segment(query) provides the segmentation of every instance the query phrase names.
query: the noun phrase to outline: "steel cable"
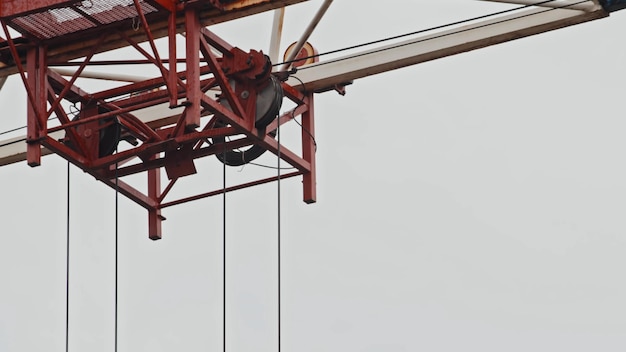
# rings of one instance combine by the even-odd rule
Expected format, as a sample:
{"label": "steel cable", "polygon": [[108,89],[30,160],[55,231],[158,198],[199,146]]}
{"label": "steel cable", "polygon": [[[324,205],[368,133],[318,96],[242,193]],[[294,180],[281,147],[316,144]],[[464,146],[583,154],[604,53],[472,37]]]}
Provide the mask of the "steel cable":
{"label": "steel cable", "polygon": [[[119,228],[119,174],[118,170],[120,165],[116,162],[115,167],[115,286],[114,311],[115,309],[114,318],[114,351],[117,352],[118,350],[118,264],[119,260],[118,255],[119,250],[118,246]],[[116,152],[117,154],[117,147]]]}
{"label": "steel cable", "polygon": [[281,352],[281,345],[282,339],[281,335],[282,331],[281,320],[281,272],[281,146],[280,119],[277,125],[277,298],[278,310],[277,315],[278,342],[278,352]]}
{"label": "steel cable", "polygon": [[[223,167],[223,187],[222,191],[223,223],[223,232],[222,236],[223,244],[223,273],[222,271],[223,279],[223,303],[222,301],[223,309],[222,313],[223,315],[223,352],[226,352],[226,290],[226,190],[226,163],[222,163]],[[224,148],[222,152],[225,160],[226,154],[226,148]],[[225,140],[224,143],[225,146]]]}
{"label": "steel cable", "polygon": [[65,290],[66,288],[65,326],[65,351],[68,352],[69,350],[69,294],[70,272],[70,163],[68,160],[67,165],[67,179],[66,212],[66,284]]}

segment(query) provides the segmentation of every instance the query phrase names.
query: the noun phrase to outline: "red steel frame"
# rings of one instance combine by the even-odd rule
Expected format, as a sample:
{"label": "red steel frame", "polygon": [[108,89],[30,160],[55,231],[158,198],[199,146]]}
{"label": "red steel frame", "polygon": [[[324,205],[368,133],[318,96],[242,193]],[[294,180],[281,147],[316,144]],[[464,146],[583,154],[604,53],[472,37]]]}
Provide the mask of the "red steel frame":
{"label": "red steel frame", "polygon": [[[122,32],[112,32],[109,27],[97,33],[100,39],[81,63],[71,62],[48,62],[47,43],[34,41],[27,49],[25,64],[21,62],[17,46],[9,31],[7,18],[0,18],[6,39],[26,89],[28,100],[27,123],[27,161],[30,166],[40,166],[42,146],[61,156],[148,210],[149,217],[149,238],[154,240],[162,238],[163,208],[219,194],[274,181],[277,177],[261,179],[223,189],[210,190],[185,198],[171,200],[167,197],[179,178],[195,173],[194,159],[255,144],[277,155],[297,171],[280,176],[281,178],[303,175],[303,198],[306,203],[316,202],[314,119],[313,93],[299,91],[283,82],[284,96],[295,104],[294,109],[280,116],[264,129],[255,128],[255,99],[265,58],[264,54],[254,51],[246,53],[232,46],[200,25],[196,0],[163,11],[169,11],[169,60],[161,60],[147,19],[143,14],[138,0],[133,0],[152,51],[148,52]],[[160,70],[161,76],[152,79],[94,93],[89,93],[74,85],[80,73],[89,66],[100,42],[110,35],[119,35]],[[126,150],[103,156],[99,156],[99,130],[110,124],[113,116],[122,127],[123,135],[133,137],[139,144]],[[301,116],[303,129],[301,134],[302,156],[275,141],[271,132],[297,116]],[[143,122],[132,113],[139,109],[166,103],[172,108],[184,106],[184,110],[175,121]],[[186,38],[186,58],[176,59],[176,20],[184,15]],[[147,174],[147,192],[142,192],[119,178],[143,172]],[[49,68],[55,65],[78,65],[76,74],[68,80]],[[63,101],[81,105],[81,117],[74,120],[63,105]],[[206,92],[212,88],[219,88],[221,95],[219,99],[228,101],[230,110]],[[61,141],[49,136],[55,131],[65,131],[66,137]],[[48,127],[48,119],[54,113],[61,125]],[[169,180],[164,185],[161,179],[161,167],[166,169]],[[177,73],[175,67],[178,62],[186,63],[186,70]],[[241,83],[234,91],[229,81],[234,79]],[[224,139],[224,143],[209,143],[212,138]],[[53,0],[39,0],[32,3],[53,3]],[[89,108],[94,106],[104,107],[104,111]],[[203,123],[201,117],[213,115]],[[241,94],[243,88],[250,96]]]}

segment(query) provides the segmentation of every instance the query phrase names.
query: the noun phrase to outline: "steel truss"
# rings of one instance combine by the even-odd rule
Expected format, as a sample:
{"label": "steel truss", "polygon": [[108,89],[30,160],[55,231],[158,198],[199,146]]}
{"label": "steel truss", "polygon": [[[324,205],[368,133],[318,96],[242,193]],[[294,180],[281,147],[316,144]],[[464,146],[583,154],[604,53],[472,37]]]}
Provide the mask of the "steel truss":
{"label": "steel truss", "polygon": [[[245,52],[229,44],[205,28],[199,20],[201,9],[192,2],[187,6],[172,7],[168,17],[169,59],[161,59],[148,21],[138,0],[133,1],[151,50],[146,50],[123,31],[101,31],[82,62],[63,60],[48,62],[50,55],[45,41],[35,41],[26,48],[26,59],[23,64],[20,59],[24,49],[11,36],[6,18],[1,19],[5,37],[28,95],[27,128],[27,161],[30,166],[40,166],[43,147],[59,155],[148,210],[149,217],[149,238],[154,240],[162,238],[163,208],[227,192],[274,181],[277,177],[262,179],[221,189],[205,190],[187,198],[171,199],[168,195],[180,178],[196,173],[194,160],[211,155],[218,155],[251,146],[272,152],[297,171],[280,176],[285,178],[303,175],[303,200],[309,204],[316,201],[315,170],[314,109],[312,92],[303,93],[273,76],[270,62],[262,52]],[[82,71],[93,63],[93,56],[110,36],[118,36],[143,56],[145,60],[129,60],[129,64],[149,61],[160,70],[159,77],[89,94],[75,84]],[[277,118],[259,125],[256,104],[258,94],[272,82],[278,82],[284,95],[295,107]],[[274,137],[277,127],[299,116],[302,120],[301,153],[297,153],[278,143]],[[146,122],[137,114],[140,110],[161,105],[182,112],[156,122]],[[184,25],[186,58],[176,59],[176,34],[182,17]],[[147,179],[147,191],[143,192],[122,180],[126,176],[144,173]],[[68,80],[49,67],[59,65],[77,65],[77,70]],[[117,142],[120,138],[136,144],[124,150],[117,150]],[[61,124],[50,127],[47,122],[54,113]],[[80,106],[80,113],[74,116],[68,105]],[[184,62],[186,69],[177,73],[176,64]],[[161,180],[161,169],[166,171],[168,180]]]}

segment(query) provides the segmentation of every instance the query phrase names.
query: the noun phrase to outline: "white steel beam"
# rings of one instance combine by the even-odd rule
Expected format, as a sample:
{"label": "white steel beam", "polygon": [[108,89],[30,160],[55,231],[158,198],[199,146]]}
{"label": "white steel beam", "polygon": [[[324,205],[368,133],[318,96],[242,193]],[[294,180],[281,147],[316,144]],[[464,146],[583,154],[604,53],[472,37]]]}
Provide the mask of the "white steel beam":
{"label": "white steel beam", "polygon": [[[127,82],[131,83],[140,82],[150,79],[143,76],[132,75],[119,73],[115,72],[116,73],[93,72],[84,70],[81,73],[80,77],[93,79],[113,81],[120,82]],[[63,76],[71,77],[75,74],[76,70],[60,67],[52,68],[52,70]]]}
{"label": "white steel beam", "polygon": [[[0,141],[0,166],[2,166],[26,160],[26,136],[21,136],[5,140]],[[58,139],[65,137],[63,132],[56,132],[49,135],[53,138]],[[48,155],[53,153],[46,148],[42,148],[42,155]]]}
{"label": "white steel beam", "polygon": [[282,39],[282,35],[284,22],[285,12],[285,8],[282,8],[274,10],[274,15],[271,36],[269,54],[270,59],[272,63],[278,62],[280,55],[280,46]]}
{"label": "white steel beam", "polygon": [[[449,30],[362,52],[301,67],[295,75],[300,79],[291,78],[288,82],[301,89],[320,91],[331,89],[336,86],[360,78],[465,52],[501,43],[608,16],[607,12],[598,6],[592,11],[587,11],[556,9],[534,9],[517,12],[513,14]],[[299,81],[304,82],[304,89]]]}
{"label": "white steel beam", "polygon": [[[513,14],[409,40],[399,43],[301,67],[295,75],[299,78],[290,78],[288,83],[301,90],[316,91],[330,90],[340,85],[348,83],[356,79],[469,51],[552,30],[609,16],[598,4],[590,11],[555,9],[535,9],[517,12]],[[0,141],[0,166],[19,161],[25,160],[26,148],[25,142],[11,144],[3,147],[6,142]],[[155,111],[140,118],[145,122],[155,126],[164,125],[174,112],[162,106],[160,114]],[[25,136],[15,139],[24,141]],[[150,109],[159,110],[158,106]]]}
{"label": "white steel beam", "polygon": [[483,1],[505,3],[528,6],[533,6],[553,8],[569,9],[574,10],[588,11],[592,11],[596,6],[595,1],[565,0],[542,1],[536,0],[480,0]]}

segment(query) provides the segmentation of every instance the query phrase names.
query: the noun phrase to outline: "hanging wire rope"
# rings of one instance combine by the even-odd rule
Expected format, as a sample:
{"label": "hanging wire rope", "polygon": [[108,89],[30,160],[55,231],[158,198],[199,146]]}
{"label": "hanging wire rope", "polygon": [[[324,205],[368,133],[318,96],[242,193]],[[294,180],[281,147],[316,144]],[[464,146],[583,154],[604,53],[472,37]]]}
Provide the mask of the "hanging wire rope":
{"label": "hanging wire rope", "polygon": [[[118,350],[118,261],[118,254],[119,216],[119,173],[118,171],[119,165],[116,161],[115,168],[115,234],[115,285],[114,311],[115,309],[114,318],[114,351],[117,352]],[[117,147],[116,152],[117,154]]]}
{"label": "hanging wire rope", "polygon": [[65,351],[68,352],[69,350],[69,294],[70,272],[70,163],[68,160],[67,165],[67,181],[66,188],[67,186],[66,205],[66,278],[65,287],[66,291],[65,314]]}
{"label": "hanging wire rope", "polygon": [[281,335],[282,331],[281,320],[281,251],[281,144],[280,121],[278,121],[277,128],[277,201],[277,302],[278,306],[277,319],[277,330],[278,334],[277,338],[278,348],[278,352],[281,352],[281,345],[282,339]]}
{"label": "hanging wire rope", "polygon": [[[223,352],[226,352],[226,287],[226,195],[227,191],[226,184],[226,163],[222,163],[223,167],[222,171],[223,175],[222,201],[223,213],[223,231],[222,235],[223,247],[223,262],[222,273],[223,277],[222,298],[222,312],[223,334],[222,338],[223,346]],[[225,161],[226,153],[226,149],[224,148],[222,152]],[[226,141],[224,140],[223,144],[225,145]]]}

